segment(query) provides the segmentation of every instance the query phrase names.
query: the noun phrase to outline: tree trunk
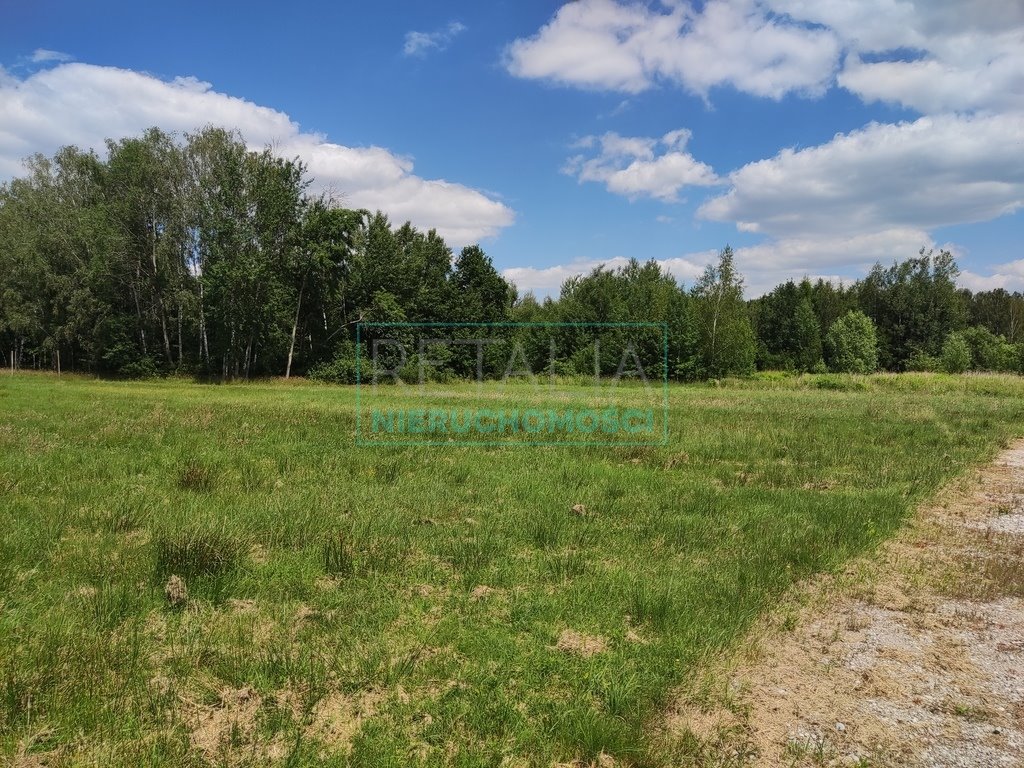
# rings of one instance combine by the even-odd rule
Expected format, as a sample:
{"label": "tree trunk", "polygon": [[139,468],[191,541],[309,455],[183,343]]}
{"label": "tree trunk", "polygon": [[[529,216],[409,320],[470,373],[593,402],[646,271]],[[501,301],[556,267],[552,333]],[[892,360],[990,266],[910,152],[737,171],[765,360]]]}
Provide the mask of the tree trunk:
{"label": "tree trunk", "polygon": [[165,355],[169,365],[173,365],[173,357],[166,319],[166,313],[163,304],[162,299],[159,300],[160,310],[160,319],[164,343]]}
{"label": "tree trunk", "polygon": [[177,332],[178,340],[177,344],[178,354],[178,368],[180,369],[182,365],[183,353],[182,317],[182,307],[180,299],[178,303],[177,324]]}
{"label": "tree trunk", "polygon": [[200,309],[200,342],[199,357],[201,362],[205,359],[208,366],[210,362],[209,354],[207,333],[205,319],[204,292],[202,278],[200,278],[199,285]]}
{"label": "tree trunk", "polygon": [[285,376],[286,379],[290,378],[290,373],[292,365],[298,325],[300,315],[302,299],[306,280],[305,276],[300,287],[297,304],[296,312],[292,330],[289,351],[287,361]]}

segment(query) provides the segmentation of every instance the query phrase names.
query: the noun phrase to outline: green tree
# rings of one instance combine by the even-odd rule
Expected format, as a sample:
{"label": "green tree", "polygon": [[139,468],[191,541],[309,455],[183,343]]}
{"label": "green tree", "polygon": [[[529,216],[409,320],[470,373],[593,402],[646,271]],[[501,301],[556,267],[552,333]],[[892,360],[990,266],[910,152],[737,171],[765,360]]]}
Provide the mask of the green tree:
{"label": "green tree", "polygon": [[826,335],[834,322],[850,311],[858,308],[856,287],[845,287],[841,284],[837,285],[819,278],[813,285],[811,289],[811,301],[818,320],[822,339]]}
{"label": "green tree", "polygon": [[810,371],[822,358],[821,326],[813,303],[814,289],[809,280],[805,279],[798,285],[791,281],[777,287],[772,292],[752,302],[751,306],[758,343],[758,363],[760,367]]}
{"label": "green tree", "polygon": [[107,142],[108,156],[105,178],[107,189],[106,205],[115,225],[115,236],[110,239],[112,264],[120,279],[121,290],[110,297],[122,316],[134,316],[134,332],[140,356],[168,369],[181,365],[184,352],[184,313],[191,277],[186,270],[186,252],[188,245],[185,159],[182,149],[171,136],[156,128],[150,128],[142,136]]}
{"label": "green tree", "polygon": [[248,151],[238,137],[216,129],[209,129],[191,138],[188,150],[198,171],[196,178],[196,229],[201,292],[203,346],[210,365],[217,358],[222,378],[247,377],[260,371],[281,371],[284,367],[297,300],[298,287],[289,276],[301,232],[304,205],[305,169],[300,162],[276,157],[268,150],[258,153]]}
{"label": "green tree", "polygon": [[[293,291],[297,285],[295,313],[291,331],[285,377],[289,378],[295,357],[303,358],[303,346],[306,353],[305,365],[300,364],[300,370],[319,358],[330,356],[332,347],[348,341],[349,314],[347,304],[347,289],[353,268],[353,260],[365,237],[365,221],[369,215],[367,211],[338,208],[322,197],[309,202],[303,212],[300,237],[297,247],[291,250],[292,260],[287,266]],[[305,339],[305,344],[296,352],[297,339]]]}
{"label": "green tree", "polygon": [[837,372],[865,374],[875,371],[878,366],[878,346],[875,325],[869,317],[859,310],[855,310],[848,313],[834,323],[826,336],[825,345],[826,361],[830,370]]}
{"label": "green tree", "polygon": [[754,371],[755,353],[755,339],[746,305],[743,300],[743,280],[735,270],[733,250],[727,246],[720,254],[717,264],[708,266],[692,290],[691,310],[697,335],[697,371],[700,376],[717,377],[732,375],[747,375]]}
{"label": "green tree", "polygon": [[516,297],[514,288],[496,271],[491,260],[478,245],[462,248],[451,277],[451,290],[458,300],[451,318],[466,322],[498,322],[507,321]]}
{"label": "green tree", "polygon": [[794,357],[795,366],[798,370],[806,372],[811,370],[822,361],[823,353],[823,348],[819,321],[815,313],[809,296],[803,296],[797,305],[793,321]]}
{"label": "green tree", "polygon": [[961,333],[952,333],[945,341],[941,350],[941,365],[943,370],[948,373],[958,374],[966,372],[971,366],[971,348]]}
{"label": "green tree", "polygon": [[[648,378],[660,378],[665,372],[665,336],[663,328],[634,325],[638,323],[667,324],[669,329],[668,374],[672,375],[693,362],[693,327],[688,311],[688,297],[680,288],[673,277],[652,260],[644,263],[632,258],[625,266],[613,270],[600,265],[587,275],[572,277],[563,286],[555,317],[569,326],[559,328],[556,334],[561,364],[576,373],[589,375],[594,373],[595,344],[598,356],[598,367],[603,375],[616,372],[627,349],[633,350]],[[595,323],[609,324],[599,328]]]}
{"label": "green tree", "polygon": [[967,314],[963,296],[954,283],[960,271],[948,250],[938,254],[922,249],[917,258],[912,258],[886,269],[877,264],[871,272],[857,287],[859,307],[875,321],[879,338],[879,360],[882,368],[901,371],[916,352],[939,355],[944,338],[965,326]]}
{"label": "green tree", "polygon": [[978,292],[972,295],[966,294],[965,298],[969,306],[970,324],[977,326],[983,326],[995,335],[1005,337],[1008,342],[1012,344],[1024,341],[1024,297],[1019,293],[1010,293],[1000,288],[989,291]]}

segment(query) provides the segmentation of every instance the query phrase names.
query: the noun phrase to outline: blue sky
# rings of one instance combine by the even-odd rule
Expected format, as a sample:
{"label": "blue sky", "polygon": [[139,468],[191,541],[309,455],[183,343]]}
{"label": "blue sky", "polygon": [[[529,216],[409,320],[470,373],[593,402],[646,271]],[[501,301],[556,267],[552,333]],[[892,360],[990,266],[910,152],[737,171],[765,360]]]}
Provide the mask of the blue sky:
{"label": "blue sky", "polygon": [[89,4],[40,0],[4,10],[0,34],[0,179],[18,173],[20,157],[69,143],[102,148],[102,139],[135,133],[152,124],[184,132],[210,122],[239,128],[253,147],[272,142],[284,153],[305,158],[318,182],[357,206],[383,209],[396,220],[437,227],[454,246],[478,240],[521,289],[550,294],[570,274],[630,257],[657,259],[687,284],[725,243],[733,244],[752,295],[792,276],[856,278],[874,262],[909,257],[922,246],[950,247],[958,256],[968,287],[1024,289],[1023,215],[1024,195],[1024,4],[997,0],[723,0],[630,3],[601,0],[471,3],[265,3]]}

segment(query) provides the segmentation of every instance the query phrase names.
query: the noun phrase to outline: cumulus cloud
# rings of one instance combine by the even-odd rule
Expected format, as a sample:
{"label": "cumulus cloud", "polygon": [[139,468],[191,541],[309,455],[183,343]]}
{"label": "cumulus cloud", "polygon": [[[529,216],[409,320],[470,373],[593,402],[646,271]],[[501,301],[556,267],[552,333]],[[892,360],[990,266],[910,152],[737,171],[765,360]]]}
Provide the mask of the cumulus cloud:
{"label": "cumulus cloud", "polygon": [[452,21],[443,28],[432,32],[411,31],[406,33],[403,52],[407,56],[418,56],[422,57],[433,51],[442,51],[446,49],[452,40],[467,29],[465,25],[456,21]]}
{"label": "cumulus cloud", "polygon": [[712,186],[720,181],[710,166],[696,160],[684,149],[691,135],[688,130],[680,129],[668,133],[659,139],[638,137],[624,137],[612,132],[599,136],[587,136],[574,144],[578,149],[597,150],[597,155],[589,158],[582,153],[571,157],[563,168],[563,173],[577,178],[581,182],[597,182],[605,184],[608,191],[634,199],[643,195],[668,202],[678,201],[678,192],[685,186]]}
{"label": "cumulus cloud", "polygon": [[861,234],[903,227],[927,230],[939,226],[989,220],[1024,207],[1024,164],[1020,160],[1024,137],[1024,123],[1017,114],[971,116],[944,115],[895,124],[872,123],[860,130],[838,135],[826,144],[802,150],[784,149],[772,158],[751,163],[730,174],[731,190],[707,202],[699,209],[699,215],[712,220],[736,222],[742,230],[787,237],[814,234]]}
{"label": "cumulus cloud", "polygon": [[854,4],[845,0],[767,0],[775,11],[803,20],[825,25],[837,34],[849,52],[837,82],[866,101],[882,101],[897,104],[927,114],[950,110],[1001,110],[1024,107],[1024,4],[1002,0],[863,0]]}
{"label": "cumulus cloud", "polygon": [[969,270],[963,270],[958,280],[959,284],[973,291],[984,291],[1002,288],[1011,291],[1024,291],[1024,260],[1016,260],[1011,262],[995,266],[991,275],[981,275]]}
{"label": "cumulus cloud", "polygon": [[579,0],[564,5],[534,36],[514,41],[506,50],[506,66],[513,75],[586,88],[638,93],[665,81],[704,96],[715,86],[729,85],[749,94],[777,99],[791,92],[813,96],[822,95],[835,81],[864,100],[892,102],[927,114],[950,110],[1024,108],[1024,4],[1002,0],[708,0],[705,4],[668,0],[655,4],[619,2],[615,0]]}
{"label": "cumulus cloud", "polygon": [[[839,78],[840,84],[866,101],[879,101],[896,104],[927,114],[950,110],[991,110],[1024,109],[1024,33],[1018,32],[987,40],[1003,50],[994,52],[985,62],[953,61],[947,56],[930,56],[918,60],[865,62],[857,55],[850,55]],[[981,56],[982,51],[979,47],[975,52]]]}
{"label": "cumulus cloud", "polygon": [[507,206],[470,187],[443,180],[428,180],[414,174],[412,160],[380,147],[350,147],[331,142],[325,136],[301,131],[299,124],[283,112],[215,91],[210,84],[189,77],[166,81],[135,71],[82,64],[65,64],[21,78],[0,76],[0,180],[20,174],[22,158],[34,152],[51,153],[66,144],[102,149],[104,139],[135,135],[154,124],[168,131],[188,132],[209,124],[239,130],[253,149],[271,144],[280,155],[302,157],[315,180],[314,189],[332,189],[342,194],[347,205],[382,210],[398,221],[410,220],[421,228],[433,227],[455,246],[492,236],[513,222],[514,214]]}
{"label": "cumulus cloud", "polygon": [[[841,0],[768,0],[773,11],[832,29],[848,52],[837,83],[867,101],[883,101],[911,108],[926,115],[916,120],[892,124],[872,124],[837,136],[822,145],[801,150],[785,149],[771,158],[747,164],[729,175],[731,189],[701,206],[699,216],[734,223],[740,230],[768,235],[764,244],[743,250],[743,257],[755,268],[772,265],[810,268],[822,264],[861,266],[935,245],[929,232],[937,227],[991,220],[1024,208],[1024,165],[1020,161],[1024,133],[1024,5],[993,0],[866,0],[854,4]],[[1013,281],[1013,270],[984,278],[965,271],[963,285]]]}
{"label": "cumulus cloud", "polygon": [[[532,37],[517,40],[506,50],[506,64],[511,74],[585,88],[635,93],[668,83],[706,97],[712,87],[726,85],[756,96],[778,98],[789,93],[815,97],[834,85],[846,89],[867,103],[880,101],[915,110],[921,118],[893,124],[872,123],[810,148],[781,150],[774,156],[746,164],[719,181],[729,188],[702,203],[698,217],[735,224],[741,232],[763,234],[763,243],[736,249],[737,261],[756,284],[827,271],[846,274],[935,245],[930,231],[942,226],[987,221],[1020,210],[1024,202],[1024,3],[990,0],[708,0],[703,4],[684,0],[581,0],[565,5]],[[607,136],[587,138],[583,150],[562,169],[583,181],[603,182],[609,191],[629,197],[644,195],[671,202],[694,177],[712,184],[712,171],[680,148],[660,148],[657,140]],[[964,285],[1018,285],[1023,273],[1016,261],[986,278],[964,270]]]}
{"label": "cumulus cloud", "polygon": [[649,89],[660,81],[679,84],[691,92],[706,96],[712,87],[729,85],[749,94],[777,99],[791,92],[821,95],[832,80],[840,52],[839,42],[831,31],[790,21],[770,13],[764,4],[755,0],[708,0],[699,11],[688,3],[668,2],[659,7],[637,4],[628,5],[608,0],[580,0],[564,5],[536,35],[514,41],[506,50],[506,67],[515,77],[542,79],[579,87],[636,93]]}

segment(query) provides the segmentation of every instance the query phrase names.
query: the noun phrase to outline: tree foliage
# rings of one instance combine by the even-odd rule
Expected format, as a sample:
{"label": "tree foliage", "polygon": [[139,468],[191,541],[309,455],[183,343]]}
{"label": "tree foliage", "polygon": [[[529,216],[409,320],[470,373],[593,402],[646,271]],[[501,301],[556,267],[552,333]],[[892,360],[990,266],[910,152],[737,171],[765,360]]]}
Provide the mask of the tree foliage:
{"label": "tree foliage", "polygon": [[878,333],[880,367],[891,370],[903,370],[914,353],[939,354],[945,339],[952,333],[965,327],[968,313],[964,298],[954,282],[960,271],[948,250],[938,254],[922,249],[918,256],[885,268],[877,264],[858,287],[858,302],[862,310],[875,321]]}
{"label": "tree foliage", "polygon": [[[312,196],[303,162],[249,149],[238,134],[213,127],[178,137],[153,128],[138,136],[107,142],[105,157],[73,147],[27,159],[23,176],[0,186],[0,349],[7,366],[89,371],[132,376],[180,372],[223,378],[312,374],[333,382],[354,380],[356,360],[382,331],[366,323],[463,323],[456,335],[471,336],[478,323],[513,349],[518,374],[592,376],[620,371],[627,356],[640,376],[691,379],[746,375],[758,368],[811,371],[917,370],[1021,371],[1024,361],[1024,296],[1001,289],[973,293],[956,287],[958,268],[950,252],[920,251],[916,257],[873,268],[865,278],[850,285],[791,280],[748,302],[733,251],[727,246],[689,289],[652,259],[567,279],[557,297],[519,296],[478,244],[455,253],[435,231],[393,224],[384,213],[343,208],[331,198]],[[479,363],[473,346],[454,346],[427,364],[432,376],[473,375]],[[481,365],[488,376],[510,375],[509,357],[489,347]]]}
{"label": "tree foliage", "polygon": [[727,246],[719,255],[718,263],[709,265],[692,290],[692,315],[697,334],[697,351],[696,368],[698,375],[713,377],[750,374],[754,369],[756,344],[748,310],[743,298],[743,282],[735,267],[733,250]]}
{"label": "tree foliage", "polygon": [[875,323],[860,310],[855,310],[848,313],[834,323],[827,334],[825,343],[826,359],[829,369],[836,372],[864,374],[874,372],[878,366],[878,344]]}

